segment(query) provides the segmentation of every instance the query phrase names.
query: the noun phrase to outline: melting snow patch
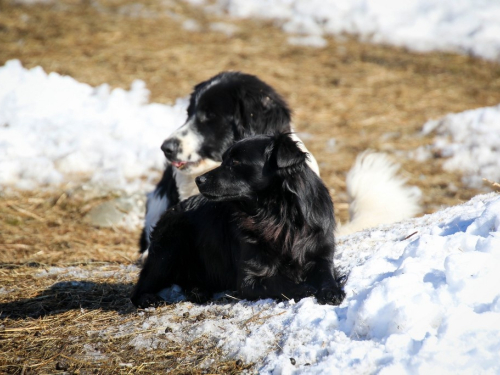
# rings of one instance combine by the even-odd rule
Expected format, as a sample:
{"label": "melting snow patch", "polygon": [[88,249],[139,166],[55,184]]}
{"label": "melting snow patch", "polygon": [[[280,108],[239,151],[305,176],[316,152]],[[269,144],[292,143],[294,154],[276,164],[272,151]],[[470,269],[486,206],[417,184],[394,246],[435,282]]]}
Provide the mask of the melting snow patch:
{"label": "melting snow patch", "polygon": [[[135,81],[129,91],[117,88],[112,90],[105,84],[95,88],[77,81],[70,77],[53,73],[47,74],[39,67],[25,70],[19,61],[13,59],[0,68],[0,186],[5,187],[9,186],[26,189],[33,189],[46,185],[56,185],[76,178],[116,189],[133,190],[148,187],[159,175],[165,160],[160,148],[162,140],[185,121],[186,100],[178,100],[175,105],[147,104],[149,93],[143,81]],[[147,183],[141,182],[142,177]]]}
{"label": "melting snow patch", "polygon": [[461,52],[495,60],[500,59],[500,4],[497,0],[467,1],[443,0],[439,1],[427,0],[412,0],[406,1],[388,0],[384,1],[368,0],[351,1],[345,0],[252,0],[217,0],[215,4],[204,5],[208,11],[226,12],[233,17],[273,19],[281,23],[284,31],[291,33],[321,36],[327,34],[340,35],[344,33],[359,35],[364,39],[379,43],[387,43],[398,46],[403,46],[418,51],[444,50]]}
{"label": "melting snow patch", "polygon": [[[431,150],[443,157],[447,158],[443,166],[447,171],[458,171],[464,174],[463,181],[468,187],[480,188],[483,184],[483,178],[496,182],[500,182],[500,105],[493,107],[486,107],[454,114],[450,114],[441,119],[429,121],[423,127],[423,134],[437,133]],[[417,158],[425,153],[422,147],[416,154]]]}

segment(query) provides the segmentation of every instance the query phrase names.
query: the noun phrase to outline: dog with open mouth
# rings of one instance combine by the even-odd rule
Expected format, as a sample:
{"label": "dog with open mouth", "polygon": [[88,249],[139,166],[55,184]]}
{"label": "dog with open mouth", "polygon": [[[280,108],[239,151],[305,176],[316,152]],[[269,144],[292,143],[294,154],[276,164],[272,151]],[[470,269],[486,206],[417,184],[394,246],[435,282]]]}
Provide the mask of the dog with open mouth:
{"label": "dog with open mouth", "polygon": [[299,300],[314,295],[321,304],[340,304],[345,296],[334,266],[334,217],[333,204],[327,189],[319,177],[307,164],[307,155],[289,134],[278,134],[274,136],[257,135],[238,141],[225,152],[220,166],[196,178],[196,183],[202,195],[193,196],[166,211],[153,230],[149,252],[131,299],[134,305],[141,309],[164,302],[156,293],[174,284],[181,287],[189,300],[196,302],[206,302],[214,293],[227,290],[236,291],[239,298],[253,300],[270,298]]}

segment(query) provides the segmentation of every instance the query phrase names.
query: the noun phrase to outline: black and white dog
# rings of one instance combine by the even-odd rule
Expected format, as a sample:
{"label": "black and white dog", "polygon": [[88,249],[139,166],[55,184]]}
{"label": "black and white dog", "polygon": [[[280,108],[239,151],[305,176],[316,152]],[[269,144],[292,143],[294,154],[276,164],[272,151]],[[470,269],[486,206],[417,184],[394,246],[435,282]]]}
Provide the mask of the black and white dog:
{"label": "black and white dog", "polygon": [[[164,212],[181,201],[199,192],[194,181],[196,177],[218,166],[221,162],[223,153],[235,142],[250,136],[262,134],[272,135],[278,132],[291,132],[291,113],[285,101],[274,89],[254,76],[237,72],[224,72],[196,86],[191,94],[186,123],[163,142],[162,149],[168,161],[166,169],[161,180],[154,191],[148,195],[145,224],[141,237],[140,245],[143,261],[147,256],[150,235],[154,227]],[[405,180],[397,174],[399,166],[382,153],[365,152],[358,157],[346,180],[347,189],[350,199],[350,222],[337,226],[337,235],[344,235],[370,227],[399,221],[413,216],[420,211],[419,200],[420,196],[419,189],[405,186]],[[319,168],[311,153],[307,163],[319,176]],[[303,151],[307,151],[304,145],[298,142]]]}
{"label": "black and white dog", "polygon": [[[218,166],[221,162],[223,153],[235,142],[252,135],[265,134],[271,135],[277,132],[291,132],[291,112],[286,103],[274,89],[254,76],[237,72],[224,72],[196,86],[190,98],[186,123],[163,142],[162,149],[168,161],[166,169],[154,192],[148,195],[145,224],[140,241],[140,252],[146,257],[150,234],[159,219],[166,209],[199,192],[194,181],[196,177]],[[313,170],[320,174],[315,158],[311,156],[308,162]],[[306,151],[305,146],[300,142],[300,146]]]}
{"label": "black and white dog", "polygon": [[204,303],[215,291],[236,290],[240,298],[251,300],[266,298],[297,300],[314,295],[321,304],[340,304],[345,295],[338,282],[333,263],[334,251],[334,215],[333,206],[328,190],[317,175],[306,163],[307,155],[287,133],[274,136],[254,136],[237,142],[225,152],[219,167],[198,177],[196,182],[202,195],[194,196],[171,208],[161,217],[152,234],[149,252],[131,299],[134,305],[143,308],[160,303],[162,299],[155,293],[174,284],[181,286],[190,300]]}

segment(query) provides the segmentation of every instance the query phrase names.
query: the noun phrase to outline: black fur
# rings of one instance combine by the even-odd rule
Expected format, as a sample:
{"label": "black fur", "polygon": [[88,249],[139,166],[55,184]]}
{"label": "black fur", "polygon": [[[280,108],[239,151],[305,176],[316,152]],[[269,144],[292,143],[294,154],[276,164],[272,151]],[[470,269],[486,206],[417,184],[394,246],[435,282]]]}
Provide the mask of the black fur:
{"label": "black fur", "polygon": [[[222,161],[222,154],[235,142],[249,136],[261,134],[273,135],[277,132],[290,132],[291,113],[286,103],[274,89],[253,75],[244,74],[239,72],[223,72],[195,86],[190,98],[190,102],[187,112],[187,122],[192,122],[195,129],[203,141],[198,153],[203,159],[208,159],[218,162]],[[166,197],[168,201],[168,208],[179,202],[179,195],[174,176],[174,167],[170,163],[178,162],[179,141],[173,136],[164,141],[162,147],[169,162],[161,180],[152,195],[158,199]],[[149,239],[144,228],[141,236],[140,245],[140,253],[144,252],[149,247]],[[154,226],[156,223],[146,222],[146,225]]]}
{"label": "black fur", "polygon": [[181,286],[191,300],[202,302],[208,299],[213,292],[236,289],[240,298],[252,300],[263,298],[283,299],[288,298],[298,299],[314,295],[320,303],[339,304],[345,296],[337,280],[333,263],[334,249],[334,216],[333,205],[327,189],[319,178],[306,164],[306,155],[286,133],[274,136],[255,136],[238,142],[226,151],[221,166],[197,178],[196,182],[202,194],[192,197],[169,209],[159,221],[152,235],[149,254],[131,299],[135,306],[144,307],[161,303],[156,293],[173,284]]}
{"label": "black fur", "polygon": [[260,134],[267,134],[271,135],[280,132],[290,131],[291,112],[283,98],[271,87],[255,76],[238,72],[223,72],[204,82],[197,85],[191,95],[187,112],[188,118],[195,117],[196,128],[203,138],[203,145],[200,156],[221,162],[223,153],[235,142],[249,136]]}

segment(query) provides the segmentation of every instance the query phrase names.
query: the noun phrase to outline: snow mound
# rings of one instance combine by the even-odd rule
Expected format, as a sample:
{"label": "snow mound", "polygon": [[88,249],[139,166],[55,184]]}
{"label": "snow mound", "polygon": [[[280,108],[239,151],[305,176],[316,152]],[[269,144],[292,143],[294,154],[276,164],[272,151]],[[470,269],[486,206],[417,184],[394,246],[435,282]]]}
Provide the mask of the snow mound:
{"label": "snow mound", "polygon": [[178,100],[175,105],[147,104],[149,93],[142,81],[134,81],[129,91],[118,88],[111,90],[107,83],[95,88],[66,76],[55,73],[46,74],[42,68],[24,69],[19,61],[13,59],[0,68],[0,186],[33,189],[41,186],[55,185],[77,179],[122,190],[142,188],[141,177],[147,182],[156,179],[164,164],[164,157],[160,149],[162,140],[185,121],[186,100]]}
{"label": "snow mound", "polygon": [[[130,321],[101,334],[114,337],[133,334],[129,344],[140,350],[162,348],[170,342],[189,343],[204,337],[213,345],[222,349],[228,357],[255,363],[258,374],[353,374],[368,373],[391,374],[424,373],[454,374],[460,373],[495,374],[500,373],[500,363],[497,358],[500,349],[500,196],[493,193],[476,197],[465,204],[412,220],[368,230],[344,237],[338,247],[336,262],[341,271],[349,275],[345,290],[347,294],[345,301],[339,306],[318,305],[315,298],[277,303],[270,300],[203,305],[181,302],[167,308],[153,309],[140,313],[142,326]],[[178,298],[180,290],[173,286],[172,291]]]}
{"label": "snow mound", "polygon": [[364,39],[379,43],[386,43],[419,51],[439,50],[460,52],[494,60],[500,60],[500,3],[496,0],[482,0],[478,1],[466,0],[409,0],[405,1],[389,0],[273,0],[218,0],[214,5],[205,6],[211,11],[226,12],[233,17],[274,19],[280,22],[284,31],[292,34],[319,36],[326,34],[338,35],[344,33],[359,35]]}
{"label": "snow mound", "polygon": [[[485,107],[454,114],[450,114],[441,119],[428,121],[423,128],[423,134],[437,133],[435,140],[431,148],[432,152],[448,159],[443,166],[447,171],[458,171],[464,174],[463,181],[466,186],[480,188],[483,184],[483,178],[496,182],[500,182],[500,105],[493,107]],[[416,153],[424,156],[426,149],[422,149]]]}

